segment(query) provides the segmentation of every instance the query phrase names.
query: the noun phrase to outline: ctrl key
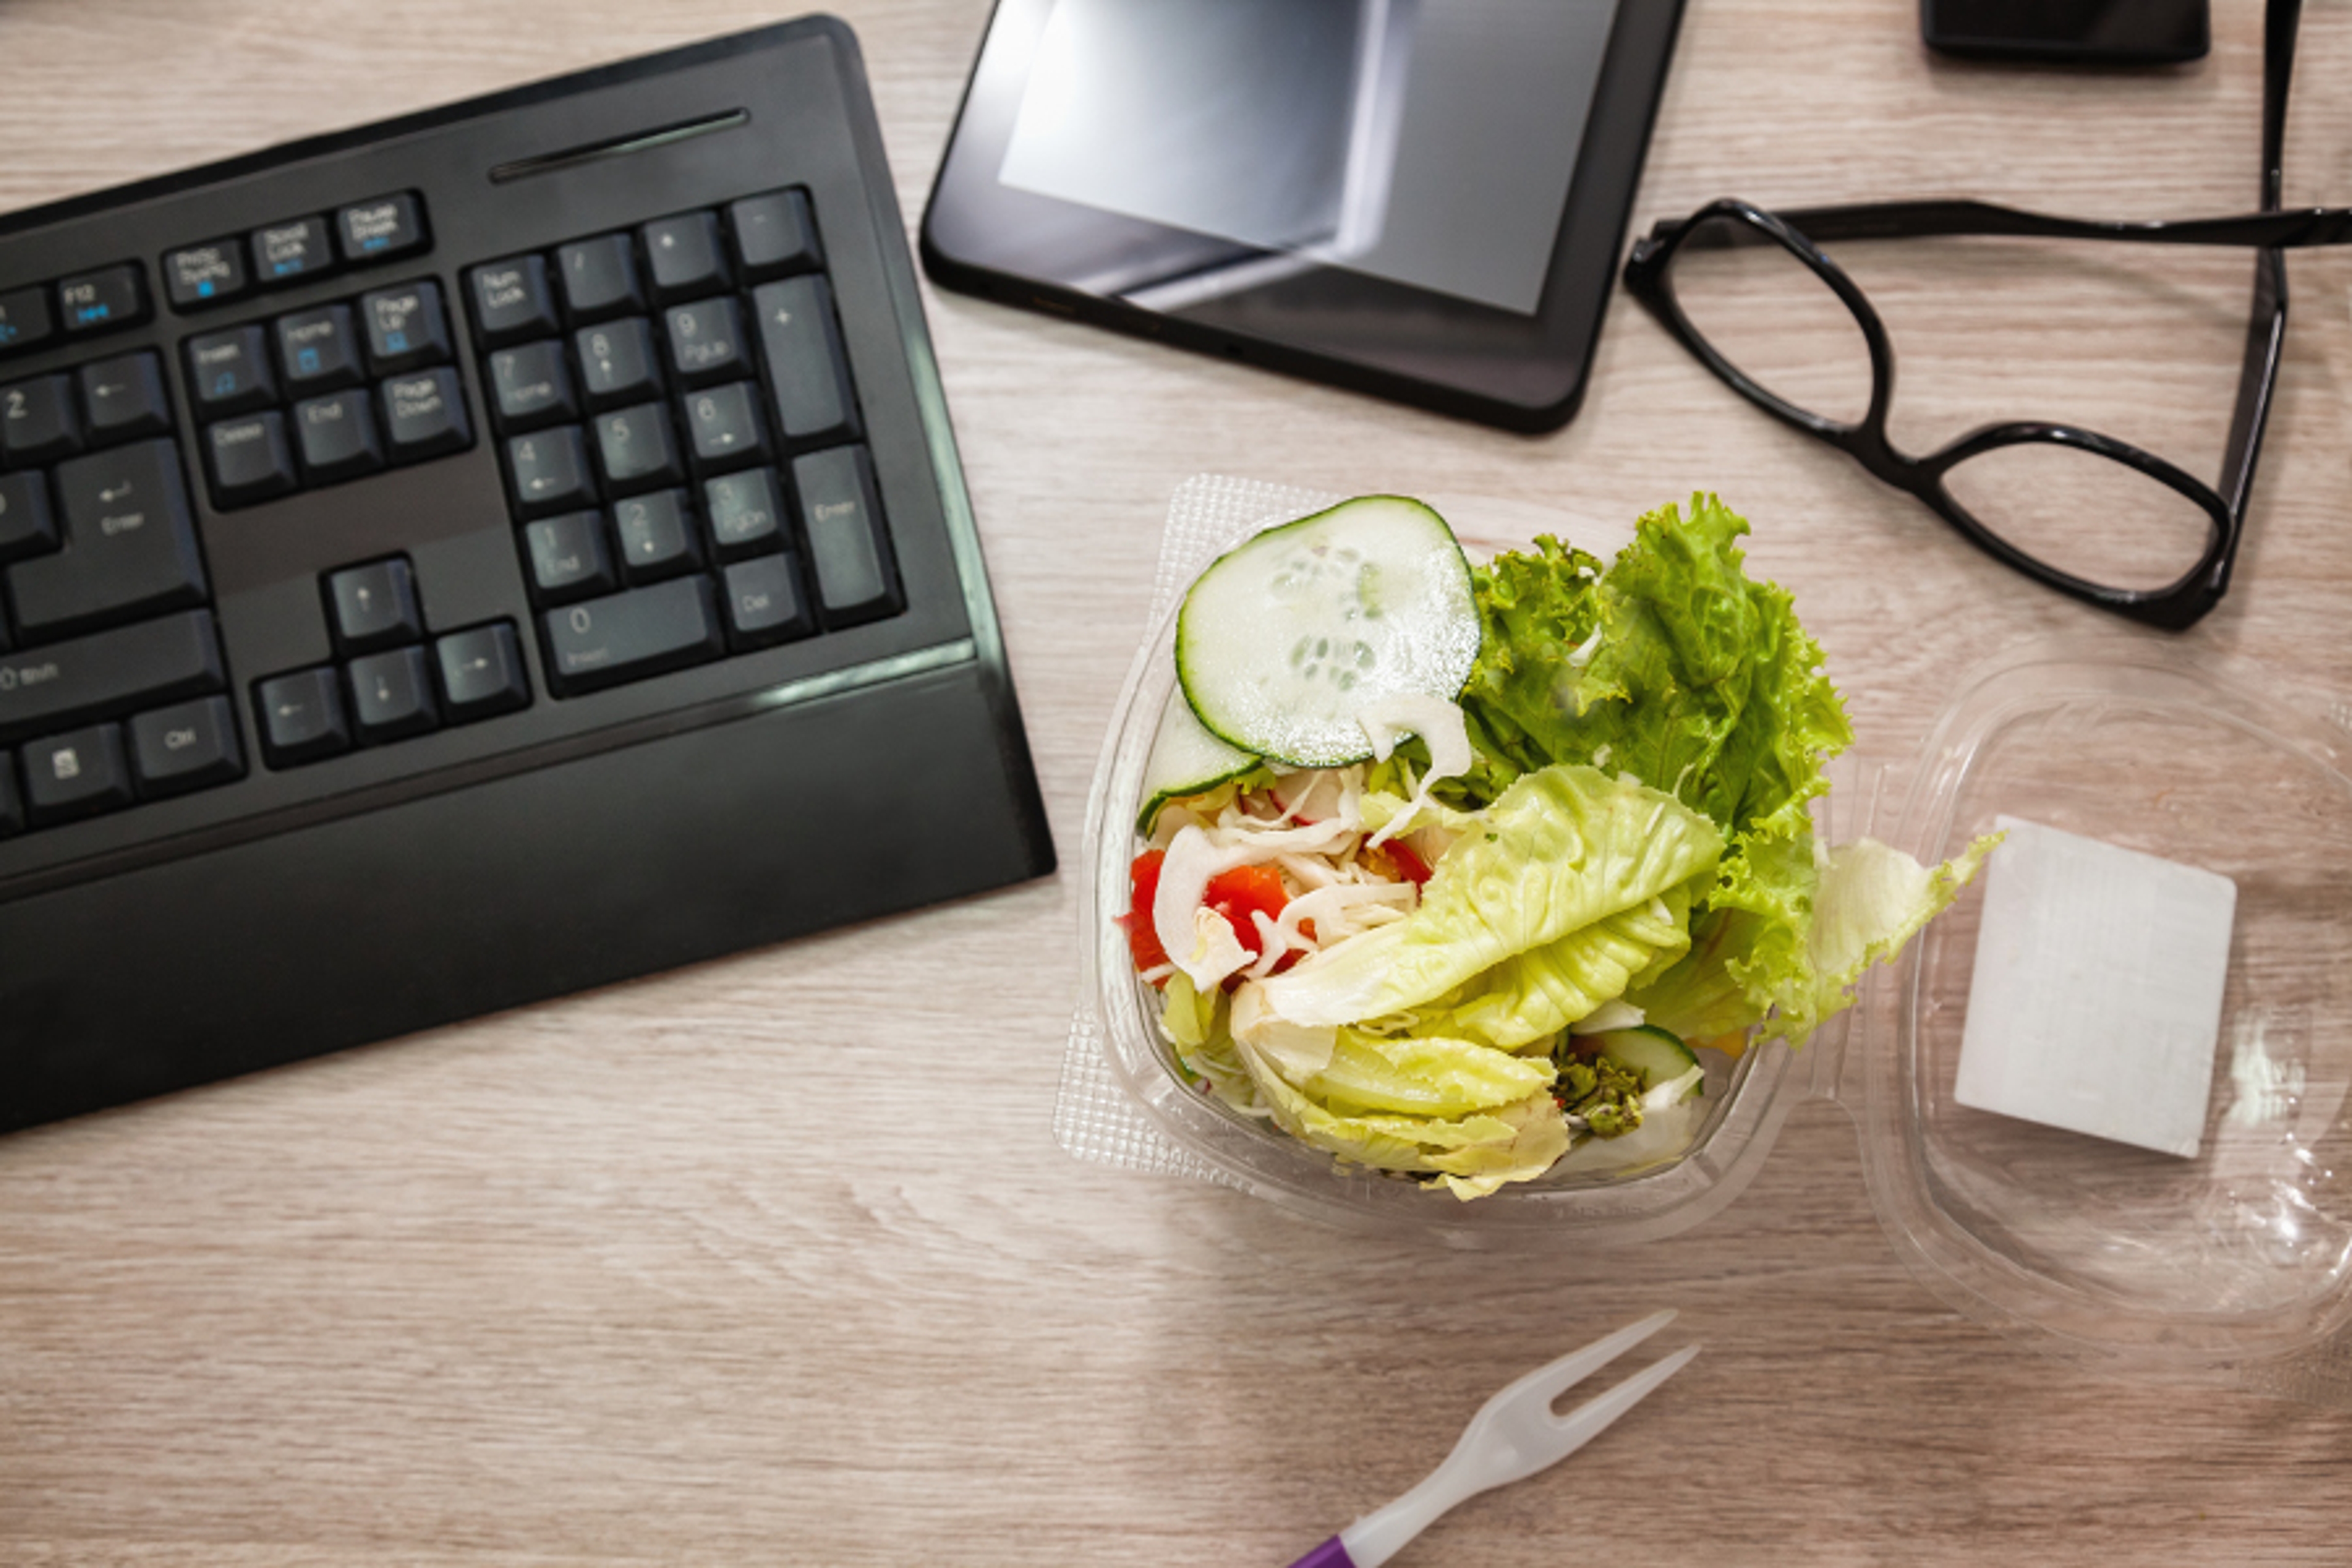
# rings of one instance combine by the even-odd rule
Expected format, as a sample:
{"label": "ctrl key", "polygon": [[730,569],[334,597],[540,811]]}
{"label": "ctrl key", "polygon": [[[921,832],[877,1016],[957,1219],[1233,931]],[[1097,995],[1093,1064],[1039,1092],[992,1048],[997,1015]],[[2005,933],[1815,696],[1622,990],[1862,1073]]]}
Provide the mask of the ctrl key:
{"label": "ctrl key", "polygon": [[351,749],[352,737],[335,670],[330,667],[318,667],[267,679],[256,684],[254,700],[266,758],[272,768],[284,768],[337,756]]}
{"label": "ctrl key", "polygon": [[131,777],[120,725],[101,724],[26,744],[22,754],[28,819],[34,826],[45,826],[121,808],[132,803]]}
{"label": "ctrl key", "polygon": [[214,786],[243,777],[245,768],[233,712],[226,699],[215,696],[142,713],[130,721],[131,750],[139,788],[143,797],[155,798]]}

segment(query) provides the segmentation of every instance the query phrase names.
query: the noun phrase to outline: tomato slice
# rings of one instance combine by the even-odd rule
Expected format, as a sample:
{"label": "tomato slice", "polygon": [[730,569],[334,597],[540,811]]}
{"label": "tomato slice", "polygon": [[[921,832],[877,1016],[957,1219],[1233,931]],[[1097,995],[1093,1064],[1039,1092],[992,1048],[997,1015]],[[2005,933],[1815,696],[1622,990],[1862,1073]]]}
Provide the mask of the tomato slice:
{"label": "tomato slice", "polygon": [[1276,920],[1289,900],[1277,872],[1268,866],[1244,866],[1224,871],[1210,880],[1205,890],[1204,904],[1224,916],[1232,926],[1241,945],[1255,958],[1263,949],[1254,913],[1261,912]]}
{"label": "tomato slice", "polygon": [[1171,961],[1157,936],[1152,919],[1152,907],[1165,852],[1153,848],[1139,854],[1130,866],[1131,900],[1129,910],[1118,921],[1128,934],[1132,960],[1139,973],[1166,964]]}
{"label": "tomato slice", "polygon": [[[1244,866],[1222,872],[1207,883],[1202,902],[1228,920],[1241,946],[1255,958],[1262,952],[1262,943],[1254,914],[1260,911],[1276,920],[1289,900],[1277,872],[1268,866]],[[1171,962],[1157,936],[1151,917],[1165,852],[1155,848],[1139,854],[1130,865],[1130,909],[1117,921],[1128,935],[1132,960],[1140,973]]]}
{"label": "tomato slice", "polygon": [[1384,842],[1380,847],[1389,856],[1402,876],[1418,887],[1425,884],[1432,876],[1432,868],[1418,854],[1401,839],[1392,838]]}

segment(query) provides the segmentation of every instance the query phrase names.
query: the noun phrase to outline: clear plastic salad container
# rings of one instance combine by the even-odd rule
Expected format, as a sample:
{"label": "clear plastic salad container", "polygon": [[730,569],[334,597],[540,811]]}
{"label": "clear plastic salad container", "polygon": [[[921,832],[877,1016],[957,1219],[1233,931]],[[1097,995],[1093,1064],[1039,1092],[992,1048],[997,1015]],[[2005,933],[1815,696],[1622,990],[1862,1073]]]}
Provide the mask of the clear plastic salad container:
{"label": "clear plastic salad container", "polygon": [[[2352,1408],[2352,708],[2284,695],[2270,681],[2180,641],[2133,635],[2021,647],[1965,676],[1916,762],[1890,769],[1840,763],[1818,828],[1830,844],[1868,833],[1927,863],[1950,858],[2004,820],[2019,820],[2230,879],[2235,888],[2216,1039],[2193,1155],[2161,1152],[1962,1104],[1957,1087],[1989,876],[1864,984],[1855,1005],[1796,1052],[1776,1040],[1710,1076],[1706,1112],[1696,1140],[1677,1158],[1637,1171],[1558,1168],[1472,1202],[1339,1162],[1187,1085],[1156,1026],[1156,994],[1136,978],[1122,928],[1145,755],[1176,681],[1168,650],[1181,589],[1207,561],[1250,531],[1334,500],[1238,480],[1199,479],[1183,487],[1172,508],[1157,615],[1114,715],[1090,809],[1081,917],[1085,973],[1056,1129],[1073,1153],[1223,1181],[1305,1215],[1360,1229],[1508,1246],[1635,1242],[1686,1230],[1727,1206],[1757,1173],[1787,1112],[1807,1097],[1832,1098],[1857,1119],[1873,1200],[1900,1256],[1951,1306],[2060,1355],[2111,1372],[2245,1386]],[[1631,528],[1432,497],[1475,555],[1556,531],[1606,559]],[[2143,1090],[2125,1073],[2111,1090],[2126,1106]]]}

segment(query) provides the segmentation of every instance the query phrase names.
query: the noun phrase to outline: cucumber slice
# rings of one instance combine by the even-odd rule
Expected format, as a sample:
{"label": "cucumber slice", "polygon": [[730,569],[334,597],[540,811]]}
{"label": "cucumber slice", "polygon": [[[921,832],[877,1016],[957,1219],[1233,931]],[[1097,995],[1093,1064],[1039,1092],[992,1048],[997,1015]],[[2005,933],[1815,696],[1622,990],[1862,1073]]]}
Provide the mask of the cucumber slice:
{"label": "cucumber slice", "polygon": [[1380,496],[1359,498],[1260,534],[1213,563],[1190,588],[1179,617],[1174,658],[1186,701],[1210,733],[1243,752],[1296,766],[1336,766],[1370,757],[1373,746],[1356,715],[1368,705],[1403,693],[1453,700],[1459,695],[1477,658],[1482,633],[1469,568],[1452,531],[1435,511],[1415,500]]}
{"label": "cucumber slice", "polygon": [[1600,1055],[1625,1069],[1642,1073],[1644,1089],[1655,1089],[1701,1068],[1697,1058],[1680,1038],[1664,1028],[1645,1025],[1575,1037],[1581,1043],[1597,1047]]}
{"label": "cucumber slice", "polygon": [[1258,764],[1258,757],[1227,744],[1206,730],[1185,702],[1180,700],[1168,702],[1145,766],[1142,784],[1146,799],[1138,819],[1138,830],[1148,837],[1160,808],[1171,799],[1195,795],[1247,773]]}

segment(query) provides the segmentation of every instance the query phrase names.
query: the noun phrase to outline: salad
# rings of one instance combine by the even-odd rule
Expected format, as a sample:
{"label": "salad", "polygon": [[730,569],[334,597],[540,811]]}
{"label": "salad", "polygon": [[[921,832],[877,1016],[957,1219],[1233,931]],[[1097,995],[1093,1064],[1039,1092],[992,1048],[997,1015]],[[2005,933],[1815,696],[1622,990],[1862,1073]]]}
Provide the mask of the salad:
{"label": "salad", "polygon": [[1682,1152],[1704,1119],[1707,1050],[1733,1058],[1771,1035],[1801,1047],[1872,962],[1892,956],[1971,879],[1994,840],[1934,868],[1868,838],[1832,847],[1816,844],[1808,804],[1828,787],[1822,765],[1853,740],[1843,705],[1784,591],[1746,576],[1737,542],[1748,525],[1710,495],[1642,518],[1633,542],[1609,563],[1549,536],[1474,569],[1436,512],[1404,497],[1363,497],[1262,533],[1211,564],[1186,594],[1173,649],[1182,700],[1169,703],[1148,763],[1124,929],[1138,975],[1159,993],[1159,1027],[1185,1079],[1232,1109],[1339,1158],[1475,1198],[1555,1169],[1647,1164]]}

